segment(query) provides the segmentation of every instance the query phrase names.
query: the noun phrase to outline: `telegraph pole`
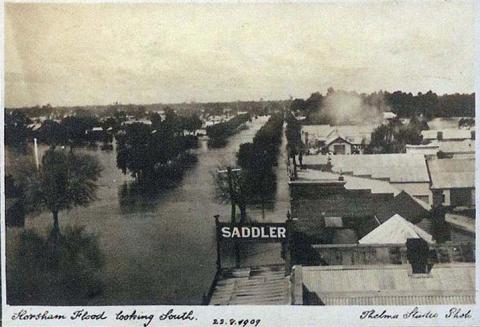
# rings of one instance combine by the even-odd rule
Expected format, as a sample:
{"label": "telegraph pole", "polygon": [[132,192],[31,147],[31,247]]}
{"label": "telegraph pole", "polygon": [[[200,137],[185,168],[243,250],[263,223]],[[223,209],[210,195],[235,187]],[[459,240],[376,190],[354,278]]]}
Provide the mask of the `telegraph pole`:
{"label": "telegraph pole", "polygon": [[[230,166],[225,170],[218,171],[218,173],[227,173],[227,177],[229,189],[231,204],[231,225],[235,224],[236,220],[235,218],[236,214],[236,210],[235,191],[233,186],[233,182],[232,173],[235,172],[239,172],[242,170],[240,169],[233,169]],[[236,268],[240,268],[240,252],[238,242],[234,240],[234,246],[235,264]],[[218,230],[217,233],[218,235]]]}
{"label": "telegraph pole", "polygon": [[229,189],[230,196],[231,202],[231,220],[232,224],[234,224],[236,219],[235,220],[236,212],[236,207],[234,194],[232,178],[232,169],[231,167],[227,167],[227,174]]}

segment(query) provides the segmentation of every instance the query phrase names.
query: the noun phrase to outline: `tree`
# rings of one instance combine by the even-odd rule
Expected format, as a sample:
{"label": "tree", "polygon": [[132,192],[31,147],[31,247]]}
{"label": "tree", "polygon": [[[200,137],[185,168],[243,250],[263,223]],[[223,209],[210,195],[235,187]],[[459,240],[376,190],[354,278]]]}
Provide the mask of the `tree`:
{"label": "tree", "polygon": [[303,144],[301,138],[301,126],[299,122],[295,118],[292,113],[288,113],[287,120],[286,118],[287,125],[285,133],[287,141],[287,150],[289,158],[292,158],[294,167],[294,173],[296,176],[296,166],[297,168],[296,159],[296,155],[299,155],[303,148]]}
{"label": "tree", "polygon": [[38,173],[31,179],[27,189],[26,196],[31,207],[37,209],[47,209],[52,213],[53,219],[53,234],[57,239],[59,232],[59,212],[63,210],[72,208],[76,206],[86,206],[92,201],[96,199],[96,182],[101,172],[102,168],[96,158],[83,154],[66,153],[65,151],[49,149],[42,158],[42,162]]}
{"label": "tree", "polygon": [[246,208],[252,194],[252,186],[253,184],[250,180],[251,176],[244,170],[234,169],[228,168],[226,171],[220,170],[214,174],[216,197],[220,202],[232,202],[232,219],[235,219],[235,206],[238,206],[240,213],[240,223],[246,223]]}
{"label": "tree", "polygon": [[31,124],[31,120],[23,113],[16,110],[7,113],[6,111],[5,116],[4,128],[5,126],[5,137],[4,141],[6,145],[17,147],[22,147],[26,146],[27,136],[28,138],[29,132],[28,125]]}
{"label": "tree", "polygon": [[87,140],[87,131],[88,131],[99,124],[98,120],[92,116],[80,115],[82,116],[70,116],[63,119],[61,123],[66,135],[66,138],[70,144],[81,144]]}
{"label": "tree", "polygon": [[124,133],[118,135],[117,138],[118,145],[117,150],[117,166],[125,175],[129,170],[133,176],[141,180],[152,172],[154,167],[154,156],[150,151],[151,130],[148,125],[140,123],[134,123],[126,126]]}
{"label": "tree", "polygon": [[198,115],[195,113],[191,114],[193,115],[183,118],[183,128],[193,134],[196,130],[201,128],[202,126],[202,122]]}
{"label": "tree", "polygon": [[57,122],[52,120],[45,120],[39,130],[38,133],[40,141],[44,142],[54,148],[58,145],[63,145],[67,143],[67,132],[64,126]]}

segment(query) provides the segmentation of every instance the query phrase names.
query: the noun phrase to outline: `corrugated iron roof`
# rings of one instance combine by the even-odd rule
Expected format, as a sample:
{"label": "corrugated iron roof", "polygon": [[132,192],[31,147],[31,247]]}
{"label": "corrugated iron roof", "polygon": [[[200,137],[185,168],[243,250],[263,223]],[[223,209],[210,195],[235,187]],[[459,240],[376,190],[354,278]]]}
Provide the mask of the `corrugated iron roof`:
{"label": "corrugated iron roof", "polygon": [[434,189],[467,188],[471,188],[475,187],[475,163],[474,159],[462,159],[458,158],[456,159],[434,159],[427,161],[432,183],[431,188]]}
{"label": "corrugated iron roof", "polygon": [[269,305],[290,304],[290,294],[288,278],[285,277],[285,272],[284,265],[275,265],[273,266],[223,269],[216,284],[211,298],[209,304],[212,305]]}
{"label": "corrugated iron roof", "polygon": [[475,265],[471,263],[444,264],[434,265],[429,275],[410,275],[410,265],[343,266],[313,266],[302,267],[303,284],[309,292],[315,293],[324,304],[342,304],[359,305],[364,304],[397,305],[442,304],[465,304],[474,303],[475,291]]}
{"label": "corrugated iron roof", "polygon": [[326,296],[321,300],[327,305],[438,305],[447,304],[452,305],[471,304],[475,304],[475,296],[473,292],[461,292],[465,294],[437,295],[428,294],[424,295],[400,295],[378,296],[359,296],[351,298],[343,297]]}

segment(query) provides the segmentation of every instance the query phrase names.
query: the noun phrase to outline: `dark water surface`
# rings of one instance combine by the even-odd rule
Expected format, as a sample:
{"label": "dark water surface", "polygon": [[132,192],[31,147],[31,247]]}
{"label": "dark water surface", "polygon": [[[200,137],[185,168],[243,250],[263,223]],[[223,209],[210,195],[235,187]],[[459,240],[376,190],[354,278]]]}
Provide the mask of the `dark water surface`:
{"label": "dark water surface", "polygon": [[[104,167],[97,193],[98,199],[88,207],[76,208],[60,213],[60,226],[83,225],[87,231],[98,235],[100,248],[106,257],[103,273],[104,293],[92,300],[91,305],[152,304],[200,304],[204,293],[208,290],[215,273],[216,250],[213,215],[218,214],[225,220],[229,219],[230,209],[229,204],[219,204],[215,198],[212,174],[219,165],[233,163],[240,144],[251,141],[256,132],[266,121],[265,116],[253,121],[249,128],[231,137],[227,146],[220,149],[208,149],[204,140],[196,151],[199,159],[195,166],[187,170],[179,185],[160,194],[138,196],[131,191],[131,178],[122,174],[116,167],[116,152],[80,149],[97,157]],[[262,246],[252,245],[242,248],[242,264],[247,265],[281,262],[279,244],[267,244]],[[278,183],[276,208],[265,213],[265,221],[283,221],[288,207],[288,188],[284,166],[284,151],[282,151],[277,174]],[[37,216],[27,218],[25,227],[45,231],[52,222],[51,214],[45,212]],[[253,208],[248,214],[262,219],[261,210]]]}

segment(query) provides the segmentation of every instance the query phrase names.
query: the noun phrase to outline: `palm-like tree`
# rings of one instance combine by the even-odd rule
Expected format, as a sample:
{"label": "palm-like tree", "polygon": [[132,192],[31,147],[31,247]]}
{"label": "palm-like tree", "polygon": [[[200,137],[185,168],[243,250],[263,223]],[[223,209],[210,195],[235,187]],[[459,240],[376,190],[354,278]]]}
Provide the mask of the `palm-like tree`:
{"label": "palm-like tree", "polygon": [[70,153],[60,150],[49,149],[42,158],[42,162],[38,172],[30,178],[26,196],[33,208],[40,209],[47,209],[52,213],[53,219],[53,235],[58,238],[59,230],[59,212],[63,210],[72,208],[76,206],[86,206],[92,201],[96,199],[97,180],[100,175],[102,168],[98,161],[94,157],[87,155]]}

